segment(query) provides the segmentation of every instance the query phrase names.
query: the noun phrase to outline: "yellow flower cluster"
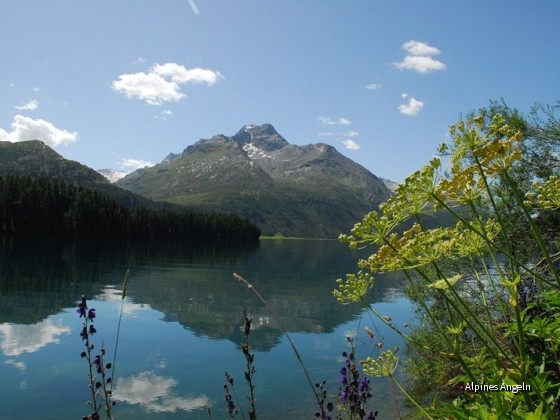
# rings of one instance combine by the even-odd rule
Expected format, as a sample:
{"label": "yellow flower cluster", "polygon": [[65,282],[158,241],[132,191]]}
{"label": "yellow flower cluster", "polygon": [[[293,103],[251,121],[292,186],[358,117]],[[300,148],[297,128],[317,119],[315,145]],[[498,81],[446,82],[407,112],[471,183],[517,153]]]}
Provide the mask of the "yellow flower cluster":
{"label": "yellow flower cluster", "polygon": [[[477,201],[486,195],[488,184],[492,178],[504,173],[521,157],[521,133],[515,131],[505,123],[502,117],[495,117],[487,127],[482,116],[478,116],[449,127],[453,144],[440,146],[440,152],[449,156],[450,172],[443,172],[440,158],[433,158],[429,164],[411,175],[397,189],[394,195],[381,205],[378,212],[374,211],[367,214],[361,222],[356,224],[349,235],[341,235],[340,239],[352,248],[373,244],[379,246],[379,250],[367,259],[359,261],[359,267],[372,273],[417,269],[445,258],[458,258],[474,254],[480,254],[500,232],[499,226],[493,219],[483,223],[471,220],[468,226],[460,220],[455,226],[425,230],[417,223],[400,235],[393,231],[404,222],[411,219],[418,221],[421,215],[434,213],[443,209],[448,211],[458,205],[476,205]],[[345,281],[338,279],[338,290],[334,293],[338,300],[346,302],[360,300],[371,286],[374,278],[361,272],[357,275],[348,275]],[[543,187],[539,196],[549,204],[560,206],[560,181],[555,179]]]}
{"label": "yellow flower cluster", "polygon": [[334,290],[333,294],[339,303],[346,304],[352,302],[358,302],[364,299],[368,291],[373,286],[373,279],[371,275],[360,270],[357,274],[346,274],[346,281],[339,279],[337,281],[338,289]]}
{"label": "yellow flower cluster", "polygon": [[560,178],[557,176],[552,176],[544,183],[537,183],[533,184],[535,191],[526,194],[527,201],[539,208],[544,209],[552,210],[560,208]]}
{"label": "yellow flower cluster", "polygon": [[388,377],[392,376],[397,367],[398,363],[398,358],[390,349],[380,354],[376,359],[372,359],[371,357],[367,357],[367,359],[359,362],[362,366],[364,373],[371,376],[384,377]]}

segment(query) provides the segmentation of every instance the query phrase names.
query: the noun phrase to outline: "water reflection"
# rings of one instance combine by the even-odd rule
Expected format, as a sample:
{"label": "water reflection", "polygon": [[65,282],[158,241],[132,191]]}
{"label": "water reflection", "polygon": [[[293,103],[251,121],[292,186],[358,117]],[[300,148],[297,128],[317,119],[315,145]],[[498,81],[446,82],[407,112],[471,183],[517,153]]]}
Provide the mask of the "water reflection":
{"label": "water reflection", "polygon": [[[313,395],[301,391],[307,386],[291,349],[282,337],[284,328],[290,332],[317,380],[337,378],[341,363],[340,355],[365,309],[359,305],[339,305],[331,295],[335,279],[355,270],[356,260],[361,256],[335,241],[262,241],[260,246],[249,248],[194,247],[183,244],[148,242],[60,241],[50,238],[40,240],[19,238],[2,244],[0,248],[0,387],[4,400],[0,407],[0,418],[76,418],[83,415],[88,397],[84,362],[79,356],[83,344],[79,336],[80,321],[74,309],[83,293],[97,310],[96,326],[109,348],[114,343],[121,305],[124,313],[119,345],[119,365],[115,383],[116,415],[120,418],[151,419],[208,418],[205,407],[212,405],[219,418],[223,413],[223,371],[228,370],[242,383],[244,362],[242,354],[237,348],[243,341],[243,309],[254,317],[251,344],[258,356],[261,410],[265,418],[302,418],[314,405]],[[379,278],[368,299],[372,302],[389,302],[401,296],[399,281],[393,277]],[[232,279],[233,272],[241,274],[254,285],[266,299],[266,306],[247,288]],[[401,323],[397,311],[408,317],[409,310],[398,304],[378,303],[382,312],[392,305],[391,316],[396,323]],[[126,298],[122,299],[122,281],[128,268],[131,272]],[[391,345],[390,332],[385,332],[387,346]]]}
{"label": "water reflection", "polygon": [[62,325],[62,320],[55,324],[51,320],[47,319],[38,323],[29,325],[4,323],[0,324],[0,333],[3,337],[0,343],[0,349],[5,356],[19,356],[23,353],[33,353],[51,343],[59,343],[59,336],[63,334],[69,334],[71,330],[69,327]]}
{"label": "water reflection", "polygon": [[[123,312],[129,314],[149,308],[162,312],[166,322],[177,322],[198,336],[219,340],[227,339],[239,345],[242,341],[243,310],[247,310],[254,318],[253,347],[264,352],[278,344],[285,328],[288,332],[330,333],[338,326],[355,318],[362,308],[358,305],[339,305],[331,295],[335,279],[355,270],[355,263],[359,255],[335,241],[262,241],[261,245],[248,248],[211,246],[197,247],[176,243],[152,241],[64,241],[48,238],[37,240],[17,238],[5,243],[0,252],[0,322],[32,326],[30,330],[21,330],[22,334],[42,335],[42,340],[56,340],[56,334],[62,334],[65,330],[43,323],[51,315],[73,306],[82,294],[95,299],[115,302],[115,310],[119,311],[123,276],[127,269],[131,269],[130,281]],[[394,277],[379,278],[369,298],[370,302],[385,301],[399,295],[400,284]],[[234,272],[240,273],[252,283],[266,300],[266,307],[250,290],[231,279]],[[5,339],[3,345],[17,351],[14,344]],[[5,327],[9,333],[18,327]]]}
{"label": "water reflection", "polygon": [[205,408],[210,406],[210,401],[208,397],[204,395],[194,397],[190,396],[179,396],[175,389],[179,382],[170,377],[160,376],[149,371],[145,371],[135,375],[119,379],[114,390],[114,400],[131,404],[137,404],[143,407],[146,411],[160,413],[182,411],[191,411]]}

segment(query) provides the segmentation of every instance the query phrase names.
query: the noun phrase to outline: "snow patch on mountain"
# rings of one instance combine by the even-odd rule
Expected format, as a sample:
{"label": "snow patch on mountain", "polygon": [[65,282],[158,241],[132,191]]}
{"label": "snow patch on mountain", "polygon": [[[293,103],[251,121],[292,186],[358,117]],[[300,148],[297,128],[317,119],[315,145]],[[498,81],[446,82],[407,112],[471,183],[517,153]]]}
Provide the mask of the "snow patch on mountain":
{"label": "snow patch on mountain", "polygon": [[129,172],[123,171],[119,171],[111,169],[100,169],[96,171],[104,176],[109,182],[114,183],[129,174]]}
{"label": "snow patch on mountain", "polygon": [[251,159],[273,158],[272,157],[271,155],[267,155],[265,151],[259,148],[252,143],[245,143],[242,148],[246,152],[250,159]]}

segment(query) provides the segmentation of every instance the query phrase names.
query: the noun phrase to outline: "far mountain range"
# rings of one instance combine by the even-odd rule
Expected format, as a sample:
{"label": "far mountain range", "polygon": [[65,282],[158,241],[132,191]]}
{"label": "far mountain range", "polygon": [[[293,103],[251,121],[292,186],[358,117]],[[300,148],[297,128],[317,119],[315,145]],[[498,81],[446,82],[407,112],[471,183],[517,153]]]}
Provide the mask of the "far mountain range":
{"label": "far mountain range", "polygon": [[322,143],[301,146],[290,144],[269,124],[244,126],[233,136],[218,135],[200,140],[180,153],[171,153],[159,164],[134,171],[127,175],[113,171],[100,171],[104,176],[83,164],[65,159],[40,141],[27,141],[16,143],[0,142],[0,176],[17,175],[56,178],[102,192],[129,206],[143,206],[151,208],[179,208],[183,206],[195,211],[233,213],[251,220],[267,235],[332,238],[349,231],[352,226],[389,197],[396,184],[379,178],[366,169],[340,153],[332,146]]}
{"label": "far mountain range", "polygon": [[251,220],[259,226],[265,235],[336,238],[340,233],[346,232],[368,212],[374,209],[391,195],[391,191],[382,180],[363,167],[344,156],[333,147],[323,143],[300,146],[291,144],[280,135],[271,124],[243,126],[234,136],[217,135],[199,141],[177,154],[171,153],[160,164],[138,170],[117,181],[115,185],[156,201],[166,201],[184,205],[195,210],[232,212]]}

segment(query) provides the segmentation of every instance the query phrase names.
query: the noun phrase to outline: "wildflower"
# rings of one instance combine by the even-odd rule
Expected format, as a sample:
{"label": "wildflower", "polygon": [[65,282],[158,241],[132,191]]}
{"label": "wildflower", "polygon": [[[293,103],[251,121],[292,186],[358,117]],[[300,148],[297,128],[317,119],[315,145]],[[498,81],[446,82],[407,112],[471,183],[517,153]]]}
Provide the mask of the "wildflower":
{"label": "wildflower", "polygon": [[392,376],[397,366],[398,362],[398,358],[392,351],[388,350],[375,359],[375,360],[368,356],[365,361],[361,362],[363,369],[365,373],[371,376],[386,376],[384,377]]}
{"label": "wildflower", "polygon": [[96,367],[98,371],[98,373],[101,369],[101,365],[102,361],[101,362],[101,357],[102,356],[98,355],[94,358],[93,362]]}
{"label": "wildflower", "polygon": [[96,309],[93,308],[89,309],[88,313],[87,318],[92,321],[96,316],[95,310]]}
{"label": "wildflower", "polygon": [[340,383],[345,386],[348,384],[347,375],[347,371],[346,367],[343,367],[340,371]]}
{"label": "wildflower", "polygon": [[230,387],[234,388],[233,387],[234,382],[233,377],[232,378],[226,370],[225,374],[226,378],[226,382],[224,385],[225,394],[224,399],[226,403],[226,410],[230,417],[230,418],[234,418],[237,414],[238,410],[236,406],[230,393]]}
{"label": "wildflower", "polygon": [[369,378],[364,378],[360,379],[360,374],[355,364],[353,352],[348,354],[344,351],[343,355],[346,359],[346,365],[340,371],[341,376],[340,381],[341,385],[340,389],[339,398],[343,405],[351,414],[355,413],[362,419],[366,417],[365,403],[373,396],[369,391]]}
{"label": "wildflower", "polygon": [[228,414],[233,415],[234,415],[237,413],[237,409],[235,403],[234,403],[231,395],[227,394],[225,397],[226,405]]}
{"label": "wildflower", "polygon": [[82,336],[82,340],[87,340],[88,338],[88,331],[84,325],[81,332],[80,333],[81,338]]}

